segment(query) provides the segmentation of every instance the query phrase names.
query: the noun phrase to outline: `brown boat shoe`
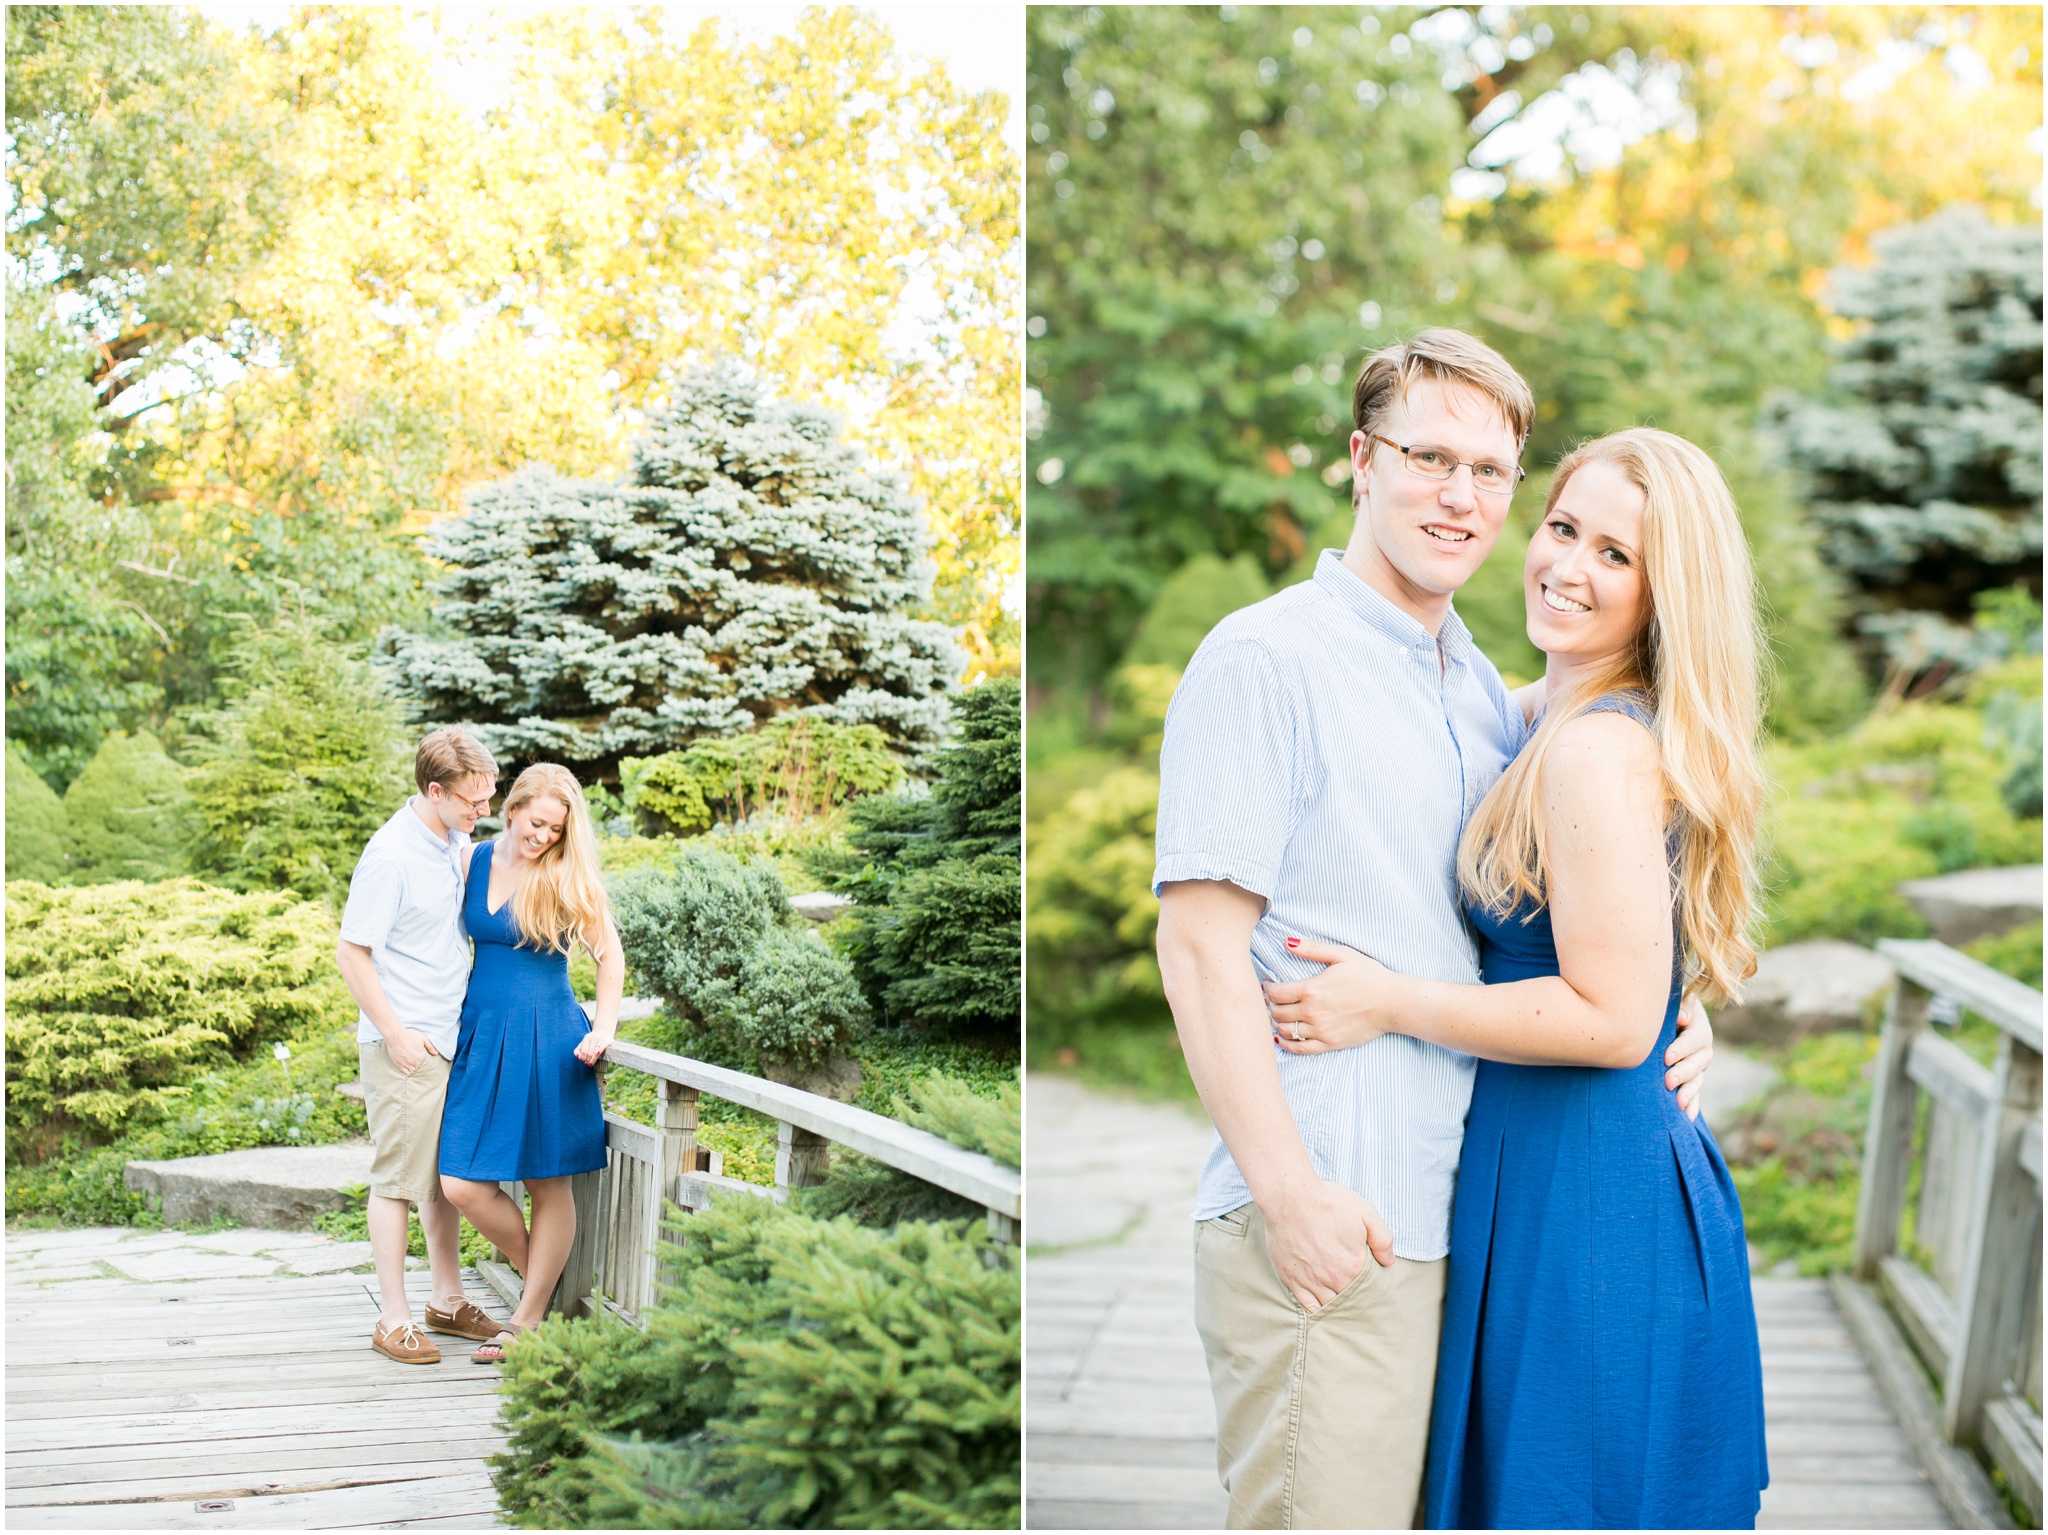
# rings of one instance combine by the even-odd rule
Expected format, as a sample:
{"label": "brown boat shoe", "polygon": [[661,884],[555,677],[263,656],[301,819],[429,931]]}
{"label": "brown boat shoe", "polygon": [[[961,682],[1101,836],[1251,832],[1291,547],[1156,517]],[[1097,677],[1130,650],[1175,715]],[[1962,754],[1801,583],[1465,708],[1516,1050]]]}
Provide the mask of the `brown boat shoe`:
{"label": "brown boat shoe", "polygon": [[372,1348],[397,1362],[407,1364],[430,1364],[439,1362],[441,1356],[437,1346],[422,1333],[415,1323],[408,1321],[388,1328],[381,1320],[373,1328]]}
{"label": "brown boat shoe", "polygon": [[430,1302],[425,1309],[425,1326],[433,1331],[479,1341],[489,1340],[497,1334],[500,1326],[482,1308],[465,1298],[451,1310],[440,1308]]}

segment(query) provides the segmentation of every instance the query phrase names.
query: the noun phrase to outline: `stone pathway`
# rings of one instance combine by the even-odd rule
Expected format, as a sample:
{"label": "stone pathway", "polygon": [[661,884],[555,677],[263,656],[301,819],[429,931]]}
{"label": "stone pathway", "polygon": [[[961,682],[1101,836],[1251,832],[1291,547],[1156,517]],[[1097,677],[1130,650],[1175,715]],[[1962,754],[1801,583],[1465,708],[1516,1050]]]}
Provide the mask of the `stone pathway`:
{"label": "stone pathway", "polygon": [[[322,1233],[238,1228],[205,1233],[131,1228],[88,1228],[55,1230],[17,1229],[5,1233],[7,1286],[42,1286],[77,1280],[111,1278],[150,1283],[179,1281],[321,1275],[372,1270],[369,1242],[339,1240]],[[424,1268],[423,1259],[408,1259],[408,1268]]]}
{"label": "stone pathway", "polygon": [[[1111,1097],[1059,1077],[1032,1075],[1027,1090],[1030,1209],[1026,1258],[1026,1525],[1031,1528],[1220,1529],[1227,1506],[1215,1469],[1213,1404],[1199,1340],[1192,1325],[1191,1196],[1213,1132],[1197,1111]],[[1820,1280],[1758,1275],[1753,1281],[1764,1361],[1767,1438],[1774,1482],[1764,1497],[1759,1527],[1930,1529],[1952,1527]],[[1722,1118],[1769,1084],[1768,1068],[1731,1050],[1718,1052],[1709,1111]]]}

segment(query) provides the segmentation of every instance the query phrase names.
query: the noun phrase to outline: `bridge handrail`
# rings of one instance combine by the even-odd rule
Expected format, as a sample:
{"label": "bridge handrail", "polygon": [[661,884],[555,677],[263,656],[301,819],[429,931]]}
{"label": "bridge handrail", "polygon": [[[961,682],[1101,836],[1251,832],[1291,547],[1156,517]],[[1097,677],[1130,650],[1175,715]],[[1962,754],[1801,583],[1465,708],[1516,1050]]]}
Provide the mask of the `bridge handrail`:
{"label": "bridge handrail", "polygon": [[1935,995],[1948,997],[1980,1015],[2039,1054],[2043,1044],[2043,994],[1975,959],[1935,940],[1879,939],[1877,947],[1903,977]]}
{"label": "bridge handrail", "polygon": [[[1937,1431],[1950,1444],[1978,1444],[2039,1518],[2041,1419],[2028,1400],[2040,1392],[2042,993],[1934,940],[1881,940],[1877,947],[1899,972],[1886,1012],[1876,1064],[1855,1231],[1856,1277],[1881,1287],[1911,1347],[1941,1386]],[[1928,1029],[1934,998],[1946,998],[1991,1021],[2000,1031],[1994,1065],[1986,1068],[1955,1042]],[[1914,1220],[1914,1249],[1930,1258],[1931,1271],[1898,1249],[1915,1165],[1921,1170]],[[1922,1145],[1920,1097],[1929,1098]]]}
{"label": "bridge handrail", "polygon": [[983,1154],[963,1149],[937,1135],[874,1112],[742,1072],[636,1044],[614,1042],[606,1051],[607,1062],[642,1072],[759,1112],[890,1165],[1015,1220],[1021,1213],[1021,1174]]}

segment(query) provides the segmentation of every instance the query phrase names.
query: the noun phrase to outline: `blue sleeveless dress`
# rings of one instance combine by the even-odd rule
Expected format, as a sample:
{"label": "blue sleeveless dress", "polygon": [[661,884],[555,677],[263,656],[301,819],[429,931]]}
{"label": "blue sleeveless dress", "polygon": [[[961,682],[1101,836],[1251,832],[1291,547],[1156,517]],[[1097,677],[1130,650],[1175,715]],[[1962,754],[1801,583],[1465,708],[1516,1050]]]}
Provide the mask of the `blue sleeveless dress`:
{"label": "blue sleeveless dress", "polygon": [[[1478,1063],[1454,1207],[1448,1285],[1429,1442],[1424,1514],[1427,1528],[1752,1528],[1768,1481],[1760,1359],[1740,1205],[1725,1162],[1704,1120],[1689,1121],[1663,1083],[1663,1055],[1675,1036],[1682,987],[1675,974],[1660,1034],[1646,1061],[1629,1070]],[[1547,908],[1523,905],[1505,918],[1467,908],[1480,939],[1482,979],[1489,985],[1560,973]],[[1650,723],[1635,699],[1615,697],[1595,705]]]}
{"label": "blue sleeveless dress", "polygon": [[464,924],[474,943],[474,958],[451,1069],[441,1132],[439,1169],[443,1174],[482,1182],[548,1178],[603,1169],[606,1162],[606,1136],[596,1071],[572,1054],[590,1027],[569,982],[567,956],[520,946],[510,898],[496,914],[488,910],[489,871],[496,844],[487,841],[473,854],[463,905]]}

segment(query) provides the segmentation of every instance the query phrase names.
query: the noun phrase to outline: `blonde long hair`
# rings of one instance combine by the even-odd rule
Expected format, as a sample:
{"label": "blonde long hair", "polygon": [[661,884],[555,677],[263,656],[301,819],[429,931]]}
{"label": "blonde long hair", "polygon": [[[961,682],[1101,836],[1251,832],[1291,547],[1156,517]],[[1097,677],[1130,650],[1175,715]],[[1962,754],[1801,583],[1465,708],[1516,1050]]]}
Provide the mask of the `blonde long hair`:
{"label": "blonde long hair", "polygon": [[603,955],[608,899],[597,859],[595,834],[578,781],[563,765],[539,762],[520,772],[501,808],[509,838],[512,813],[537,798],[553,798],[565,808],[562,835],[533,861],[512,897],[513,913],[523,944],[566,955],[577,940],[594,956]]}
{"label": "blonde long hair", "polygon": [[1591,461],[1611,461],[1644,493],[1643,559],[1650,616],[1631,648],[1548,704],[1531,740],[1480,804],[1462,836],[1457,869],[1466,891],[1501,916],[1522,900],[1546,900],[1541,786],[1544,763],[1560,731],[1606,693],[1629,688],[1648,695],[1672,817],[1674,889],[1685,983],[1732,1000],[1757,966],[1749,931],[1755,904],[1758,826],[1765,781],[1758,750],[1762,654],[1753,566],[1733,497],[1712,459],[1698,447],[1661,429],[1634,428],[1585,443],[1560,462],[1545,503],[1546,521],[1572,474]]}

